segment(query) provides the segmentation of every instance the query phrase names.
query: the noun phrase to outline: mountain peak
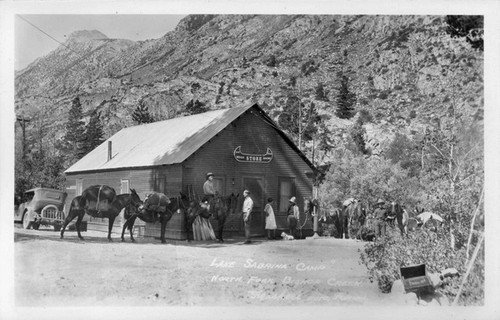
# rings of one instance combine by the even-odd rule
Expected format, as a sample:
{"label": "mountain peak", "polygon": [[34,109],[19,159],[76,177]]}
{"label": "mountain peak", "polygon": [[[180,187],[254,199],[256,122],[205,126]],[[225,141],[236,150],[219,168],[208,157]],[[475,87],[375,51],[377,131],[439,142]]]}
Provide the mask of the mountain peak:
{"label": "mountain peak", "polygon": [[80,42],[84,42],[92,40],[101,39],[108,39],[108,37],[101,32],[97,30],[78,30],[80,31],[75,31],[70,34],[68,38],[68,41]]}

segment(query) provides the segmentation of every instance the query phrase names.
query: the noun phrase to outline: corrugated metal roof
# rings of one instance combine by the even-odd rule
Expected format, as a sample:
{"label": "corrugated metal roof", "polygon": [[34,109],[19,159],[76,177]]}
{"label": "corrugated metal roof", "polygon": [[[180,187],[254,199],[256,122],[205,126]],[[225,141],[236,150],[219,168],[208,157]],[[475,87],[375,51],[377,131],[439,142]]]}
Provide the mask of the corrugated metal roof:
{"label": "corrugated metal roof", "polygon": [[[123,129],[108,139],[69,168],[64,173],[70,173],[124,168],[143,167],[181,163],[247,110],[252,106],[243,107],[217,110],[195,115],[176,118],[149,124],[140,125]],[[108,161],[108,141],[112,141],[112,159]]]}

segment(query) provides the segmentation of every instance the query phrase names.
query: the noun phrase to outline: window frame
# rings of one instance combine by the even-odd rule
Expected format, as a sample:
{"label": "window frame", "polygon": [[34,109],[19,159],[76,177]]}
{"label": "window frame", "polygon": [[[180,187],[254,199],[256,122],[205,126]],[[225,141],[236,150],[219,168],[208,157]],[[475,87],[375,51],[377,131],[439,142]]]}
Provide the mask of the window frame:
{"label": "window frame", "polygon": [[[296,178],[294,177],[287,177],[281,176],[283,177],[278,177],[278,198],[277,196],[278,202],[278,215],[286,215],[287,213],[288,206],[287,205],[290,198],[295,195],[296,191],[296,182],[295,184]],[[282,190],[282,183],[284,182],[290,182],[291,184],[291,194],[287,195],[286,194],[286,199],[284,199],[285,195],[283,195]],[[282,206],[284,207],[282,211]]]}

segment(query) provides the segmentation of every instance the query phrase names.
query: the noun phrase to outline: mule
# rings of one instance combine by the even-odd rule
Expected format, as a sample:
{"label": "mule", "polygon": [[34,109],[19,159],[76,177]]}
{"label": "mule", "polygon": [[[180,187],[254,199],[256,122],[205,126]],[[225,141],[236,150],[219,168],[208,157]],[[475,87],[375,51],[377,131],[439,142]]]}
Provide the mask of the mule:
{"label": "mule", "polygon": [[362,219],[364,223],[364,217],[366,217],[366,211],[362,206],[360,201],[356,199],[350,198],[344,202],[344,206],[341,212],[341,214],[339,226],[340,238],[350,239],[350,233],[356,233],[352,229],[352,225],[357,228],[356,231],[359,231],[360,226],[361,226],[358,219]]}
{"label": "mule", "polygon": [[337,208],[330,210],[324,208],[317,199],[312,199],[306,198],[304,204],[304,212],[311,215],[315,212],[318,217],[318,231],[321,235],[325,229],[325,225],[329,226],[328,227],[333,225],[335,227],[331,236],[338,238],[339,234],[338,230],[340,229],[339,223],[340,223],[341,210]]}
{"label": "mule", "polygon": [[364,226],[367,214],[367,209],[365,204],[360,200],[356,200],[350,204],[348,208],[349,228],[349,234],[353,235],[357,239],[362,239],[361,233],[362,231],[362,227]]}
{"label": "mule", "polygon": [[70,209],[62,227],[60,236],[62,240],[64,236],[64,232],[68,224],[77,216],[76,228],[79,239],[84,240],[80,231],[81,222],[85,214],[89,215],[96,218],[108,218],[108,234],[107,239],[112,242],[111,233],[115,219],[125,207],[131,206],[137,209],[143,203],[134,189],[130,189],[131,193],[117,195],[114,189],[108,186],[102,185],[95,185],[84,190],[81,196],[78,196],[73,199],[70,205]]}
{"label": "mule", "polygon": [[391,203],[390,216],[394,216],[394,220],[397,224],[397,225],[400,230],[401,236],[407,235],[408,230],[408,226],[409,216],[406,210],[403,205],[402,205],[398,202],[393,201]]}
{"label": "mule", "polygon": [[165,194],[153,192],[145,196],[144,204],[137,212],[131,214],[126,212],[125,215],[126,221],[122,229],[121,240],[125,241],[124,237],[125,229],[128,229],[130,233],[130,238],[132,242],[136,242],[133,236],[133,227],[137,218],[145,222],[152,223],[160,222],[161,225],[160,230],[160,239],[162,243],[166,243],[165,233],[167,224],[175,213],[185,214],[189,206],[189,201],[185,195],[181,194],[176,197],[168,198]]}
{"label": "mule", "polygon": [[226,196],[216,196],[211,200],[210,205],[211,209],[210,211],[214,214],[214,218],[218,220],[218,228],[216,236],[217,240],[221,243],[224,242],[223,237],[224,224],[225,224],[227,218],[230,214],[234,214],[236,209],[237,201],[239,194],[235,195],[233,194]]}

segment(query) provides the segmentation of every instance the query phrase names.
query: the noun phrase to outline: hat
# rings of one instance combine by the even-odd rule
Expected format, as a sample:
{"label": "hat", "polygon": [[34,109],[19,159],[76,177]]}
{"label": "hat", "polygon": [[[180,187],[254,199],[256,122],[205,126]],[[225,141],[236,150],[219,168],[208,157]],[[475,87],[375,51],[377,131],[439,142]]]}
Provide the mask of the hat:
{"label": "hat", "polygon": [[384,200],[383,200],[379,198],[376,203],[376,205],[381,204],[385,204]]}
{"label": "hat", "polygon": [[242,193],[246,194],[250,194],[250,191],[248,190],[244,190],[244,192]]}
{"label": "hat", "polygon": [[294,196],[291,198],[290,198],[289,202],[296,203],[296,197]]}
{"label": "hat", "polygon": [[208,172],[206,175],[207,178],[211,176],[215,176],[214,175],[212,172]]}

